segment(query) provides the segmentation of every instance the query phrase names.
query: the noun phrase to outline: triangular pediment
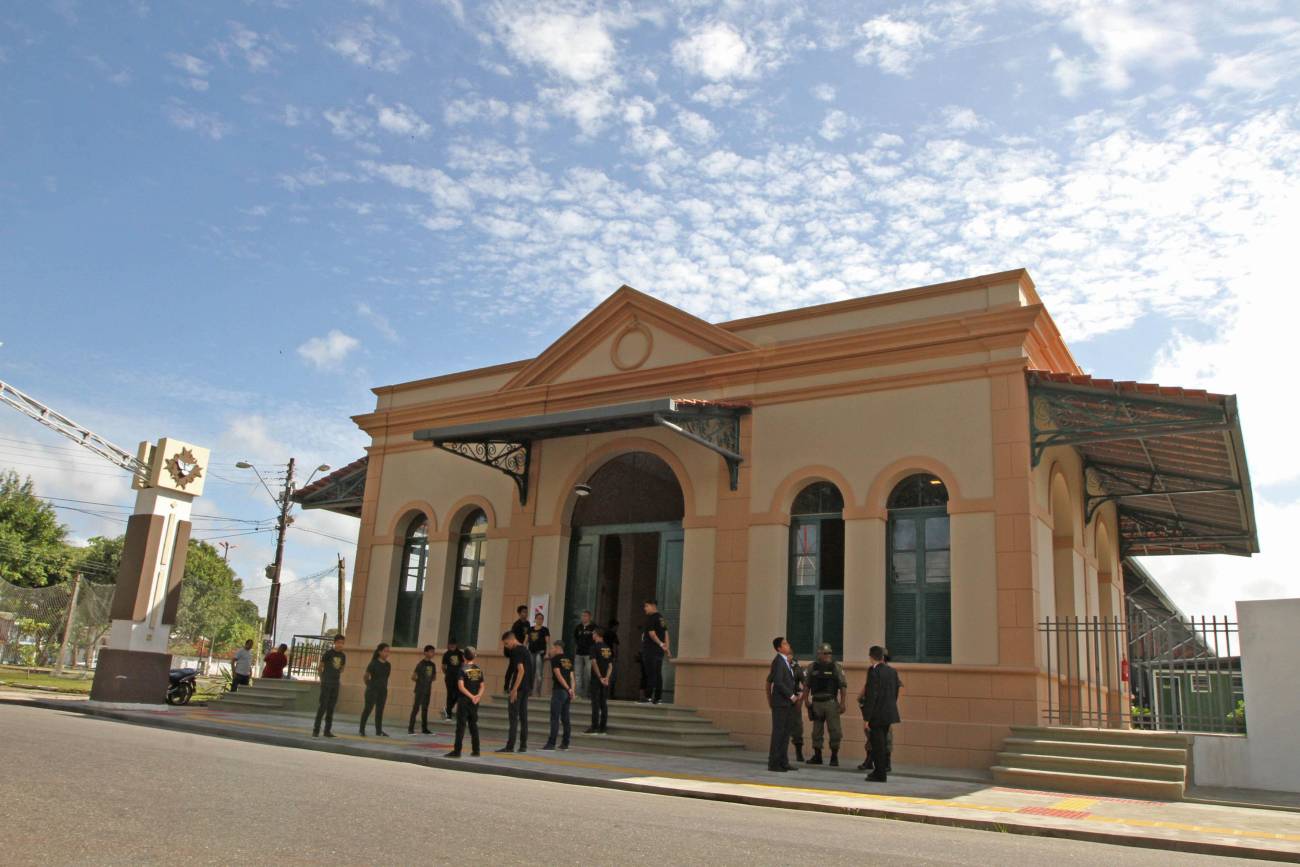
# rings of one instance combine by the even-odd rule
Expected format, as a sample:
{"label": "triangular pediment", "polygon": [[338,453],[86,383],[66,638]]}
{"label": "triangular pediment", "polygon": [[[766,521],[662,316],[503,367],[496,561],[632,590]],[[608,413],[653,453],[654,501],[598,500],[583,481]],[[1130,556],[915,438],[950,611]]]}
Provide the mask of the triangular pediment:
{"label": "triangular pediment", "polygon": [[706,358],[758,348],[754,343],[625,285],[616,291],[522,369],[505,385],[504,389],[596,378],[650,368],[693,362]]}

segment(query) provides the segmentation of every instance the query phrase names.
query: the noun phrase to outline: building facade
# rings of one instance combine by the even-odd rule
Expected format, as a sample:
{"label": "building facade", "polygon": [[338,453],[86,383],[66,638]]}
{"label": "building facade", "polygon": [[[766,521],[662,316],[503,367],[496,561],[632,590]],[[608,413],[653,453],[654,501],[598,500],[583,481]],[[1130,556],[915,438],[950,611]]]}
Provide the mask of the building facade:
{"label": "building facade", "polygon": [[[895,750],[900,763],[988,768],[1011,724],[1040,724],[1049,699],[1080,686],[1050,681],[1036,625],[1045,617],[1120,615],[1125,604],[1121,560],[1125,555],[1254,550],[1254,524],[1234,402],[1221,396],[1091,380],[1078,367],[1023,269],[713,325],[623,286],[536,358],[375,389],[376,409],[354,420],[372,439],[366,457],[298,493],[300,503],[359,516],[361,522],[346,636],[354,661],[345,680],[344,709],[360,709],[360,669],[378,641],[392,642],[396,673],[412,668],[425,642],[444,647],[449,635],[478,646],[494,692],[500,689],[500,636],[521,604],[546,598],[555,637],[568,634],[580,611],[590,609],[601,624],[616,620],[623,649],[617,698],[635,697],[641,601],[655,597],[671,624],[673,658],[666,669],[671,700],[695,708],[755,749],[767,743],[765,682],[774,636],[787,635],[803,661],[822,640],[834,645],[855,693],[862,687],[869,645],[888,645],[905,685]],[[1176,458],[1182,438],[1205,446],[1219,488],[1157,465],[1158,436]],[[1110,702],[1125,702],[1124,687],[1102,675],[1093,687]],[[862,752],[860,726],[846,725],[846,755]],[[402,714],[406,691],[395,686],[388,706]],[[1124,460],[1100,461],[1108,447]]]}

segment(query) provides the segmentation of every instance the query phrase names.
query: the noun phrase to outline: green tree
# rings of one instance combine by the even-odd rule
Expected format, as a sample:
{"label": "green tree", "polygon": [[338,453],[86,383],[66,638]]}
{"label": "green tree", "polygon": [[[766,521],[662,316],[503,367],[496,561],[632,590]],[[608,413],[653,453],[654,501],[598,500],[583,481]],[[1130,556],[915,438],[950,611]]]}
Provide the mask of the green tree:
{"label": "green tree", "polygon": [[58,520],[54,508],[36,496],[30,476],[24,479],[12,470],[0,474],[0,578],[20,586],[38,587],[68,579],[73,554],[65,542],[67,530]]}
{"label": "green tree", "polygon": [[257,639],[258,610],[255,604],[242,598],[243,584],[213,546],[205,542],[190,541],[177,622],[173,634],[173,640],[195,645],[201,638],[211,639],[217,648],[225,648],[250,638]]}
{"label": "green tree", "polygon": [[74,569],[79,570],[87,580],[99,584],[114,584],[120,567],[125,536],[118,536],[113,538],[96,536],[89,539],[86,547],[75,549]]}

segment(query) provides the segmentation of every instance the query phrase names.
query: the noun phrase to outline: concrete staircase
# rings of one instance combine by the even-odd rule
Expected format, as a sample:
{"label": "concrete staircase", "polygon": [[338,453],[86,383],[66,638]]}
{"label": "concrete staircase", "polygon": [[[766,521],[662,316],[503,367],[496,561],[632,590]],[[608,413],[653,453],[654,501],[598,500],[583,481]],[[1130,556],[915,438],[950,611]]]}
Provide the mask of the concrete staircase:
{"label": "concrete staircase", "polygon": [[[687,707],[667,704],[656,705],[625,701],[609,701],[608,735],[583,734],[590,723],[590,702],[578,698],[571,705],[572,744],[606,749],[681,755],[701,755],[744,750],[742,745],[730,739],[729,734]],[[508,711],[505,695],[499,695],[479,706],[479,728],[483,735],[503,739],[508,731]],[[529,751],[537,750],[545,743],[549,732],[550,695],[529,700]],[[435,721],[431,716],[435,708],[431,707],[430,728],[454,731],[454,722]],[[395,732],[403,730],[406,719],[404,715],[401,720],[386,721],[386,729]]]}
{"label": "concrete staircase", "polygon": [[235,692],[228,692],[215,701],[210,703],[207,707],[244,713],[256,712],[275,713],[314,711],[318,703],[319,686],[315,681],[309,681],[258,678]]}
{"label": "concrete staircase", "polygon": [[1061,727],[1013,726],[992,770],[994,781],[1001,785],[1109,796],[1145,798],[1163,800],[1181,800],[1190,777],[1191,739],[1180,733]]}

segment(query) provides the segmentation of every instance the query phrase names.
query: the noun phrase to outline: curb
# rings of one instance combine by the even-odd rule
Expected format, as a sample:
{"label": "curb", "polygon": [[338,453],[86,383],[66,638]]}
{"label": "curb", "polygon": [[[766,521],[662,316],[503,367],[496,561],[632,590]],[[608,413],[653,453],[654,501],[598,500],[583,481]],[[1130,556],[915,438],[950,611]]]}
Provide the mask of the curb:
{"label": "curb", "polygon": [[912,822],[921,824],[1098,843],[1175,852],[1300,863],[1300,852],[1199,841],[1163,839],[1079,829],[1048,828],[973,818],[929,816],[874,807],[854,807],[767,799],[737,794],[679,790],[649,789],[634,783],[567,775],[550,771],[468,763],[432,755],[408,755],[344,743],[337,743],[272,732],[243,732],[206,723],[162,717],[141,718],[129,712],[73,705],[66,701],[31,700],[0,696],[0,704],[68,711],[136,725],[268,745],[414,764],[437,769],[542,781],[672,797],[682,797],[742,805]]}

